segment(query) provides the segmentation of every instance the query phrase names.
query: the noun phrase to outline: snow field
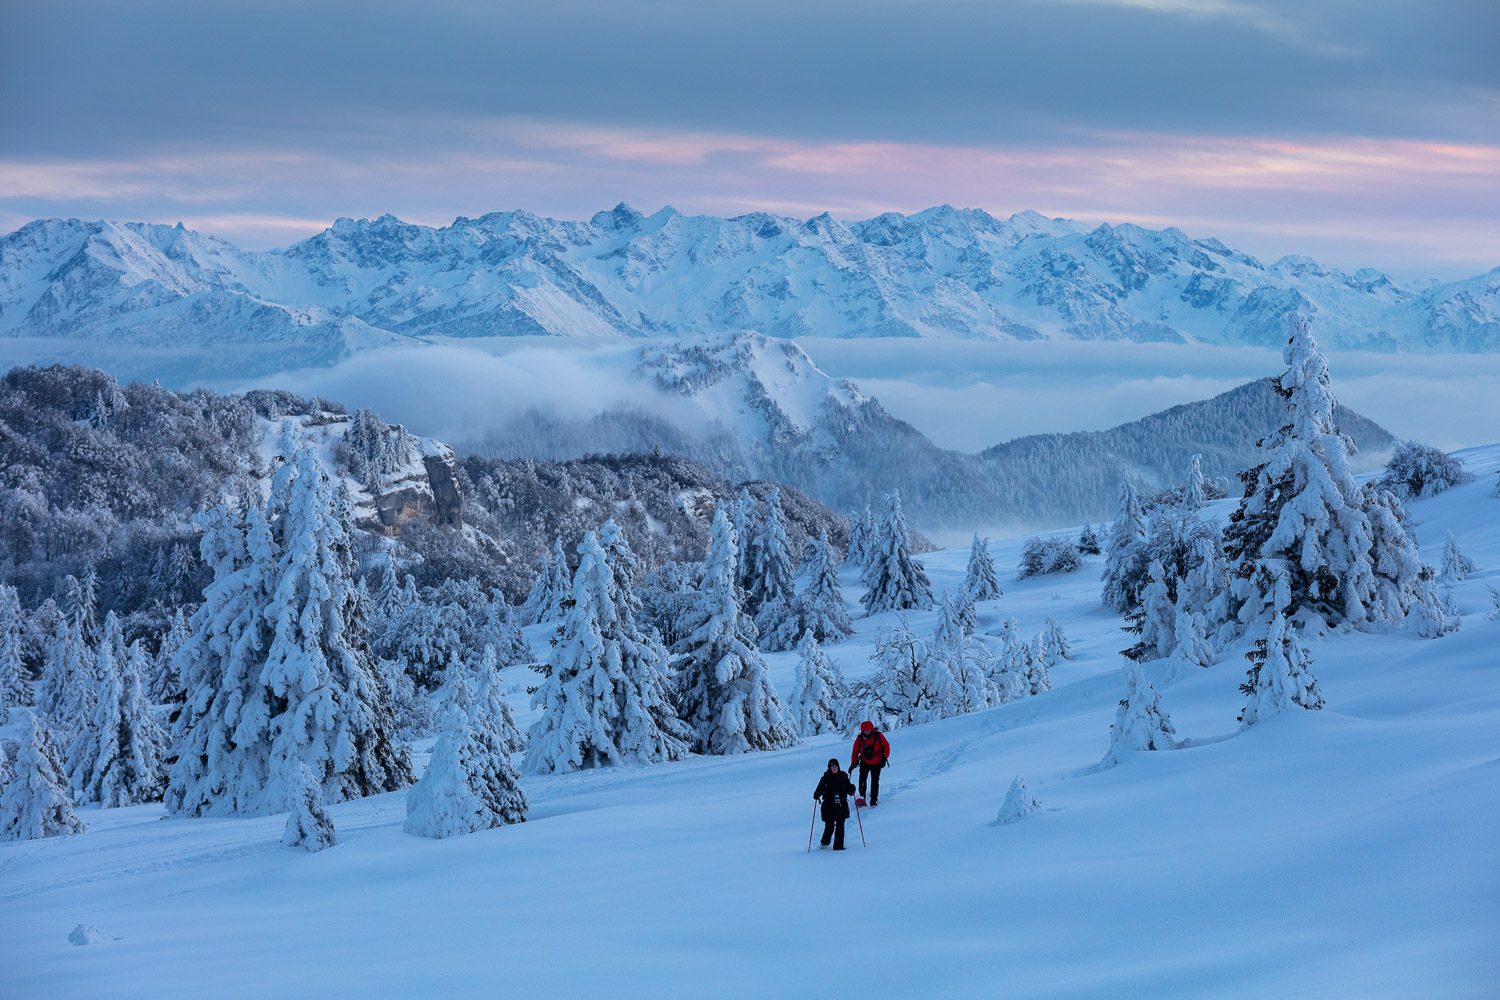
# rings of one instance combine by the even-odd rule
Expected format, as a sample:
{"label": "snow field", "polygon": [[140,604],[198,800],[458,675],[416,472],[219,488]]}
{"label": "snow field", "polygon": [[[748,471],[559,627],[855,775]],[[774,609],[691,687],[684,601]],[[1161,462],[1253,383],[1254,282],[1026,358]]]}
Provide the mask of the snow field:
{"label": "snow field", "polygon": [[[890,733],[893,755],[878,810],[864,812],[866,850],[851,822],[847,853],[805,853],[812,789],[829,755],[847,760],[848,739],[822,736],[785,751],[523,780],[532,805],[529,822],[436,842],[403,834],[405,792],[331,806],[340,844],[315,855],[279,847],[284,818],[163,820],[161,805],[79,810],[91,830],[82,836],[0,845],[0,992],[8,997],[341,996],[844,996],[873,989],[884,997],[1493,997],[1500,982],[1500,624],[1486,621],[1487,587],[1500,585],[1500,499],[1492,498],[1500,445],[1461,453],[1477,481],[1409,506],[1426,562],[1436,562],[1449,529],[1479,569],[1457,589],[1464,630],[1431,642],[1403,632],[1328,637],[1310,644],[1326,710],[1288,713],[1238,734],[1240,651],[1161,690],[1183,747],[1099,768],[1122,689],[1120,620],[1098,606],[1100,556],[1072,575],[1013,579],[1023,538],[991,542],[1005,596],[978,606],[981,634],[1013,615],[1029,638],[1052,613],[1068,633],[1074,656],[1052,669],[1052,691],[980,713]],[[864,675],[880,617],[855,619],[857,635],[825,649],[853,679]],[[968,547],[921,556],[938,595],[962,584]],[[1002,827],[995,812],[1018,773],[1041,802],[1041,812]],[[766,655],[782,697],[790,691],[797,653]],[[75,947],[66,935],[82,922],[118,939]],[[511,697],[522,730],[536,717],[523,694]],[[909,614],[919,633],[936,627],[935,611]],[[860,593],[851,572],[842,581],[852,609]],[[527,629],[539,647],[552,627]]]}

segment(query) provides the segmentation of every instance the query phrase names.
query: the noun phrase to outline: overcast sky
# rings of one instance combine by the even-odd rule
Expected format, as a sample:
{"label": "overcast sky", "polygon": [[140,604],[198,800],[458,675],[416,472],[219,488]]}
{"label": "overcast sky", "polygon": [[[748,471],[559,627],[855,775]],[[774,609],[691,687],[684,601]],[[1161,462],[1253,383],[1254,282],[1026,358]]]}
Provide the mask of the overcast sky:
{"label": "overcast sky", "polygon": [[854,218],[945,203],[1006,215],[1025,208],[1085,220],[1179,226],[1266,257],[1303,252],[1341,267],[1378,266],[1405,277],[1473,274],[1500,264],[1500,4],[1492,1],[1301,0],[1292,4],[1216,0],[748,0],[542,0],[538,2],[362,1],[89,3],[0,1],[0,232],[47,214],[181,222],[250,247],[286,245],[343,216],[395,215],[432,225],[512,207],[576,218],[624,200],[639,208],[734,214],[756,209]]}

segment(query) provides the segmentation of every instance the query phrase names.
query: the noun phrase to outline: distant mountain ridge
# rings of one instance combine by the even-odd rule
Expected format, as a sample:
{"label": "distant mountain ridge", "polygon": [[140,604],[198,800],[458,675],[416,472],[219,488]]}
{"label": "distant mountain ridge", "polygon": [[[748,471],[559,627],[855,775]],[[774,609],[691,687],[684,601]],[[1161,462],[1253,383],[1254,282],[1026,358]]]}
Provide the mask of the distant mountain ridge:
{"label": "distant mountain ridge", "polygon": [[372,221],[341,219],[325,231],[281,251],[252,252],[178,226],[40,219],[0,238],[0,337],[33,341],[66,340],[55,352],[83,361],[98,353],[123,375],[153,374],[177,382],[327,365],[367,347],[453,338],[529,335],[656,337],[753,330],[777,337],[929,337],[1004,340],[1051,339],[1268,345],[1281,342],[1286,314],[1304,310],[1325,347],[1385,350],[1486,352],[1500,350],[1500,269],[1459,282],[1407,289],[1376,270],[1342,273],[1304,257],[1286,257],[1268,266],[1217,241],[1130,225],[1089,227],[1024,211],[1003,221],[978,210],[946,207],[846,223],[825,214],[803,221],[759,212],[726,220],[662,210],[648,217],[622,204],[587,221],[561,221],[519,211],[496,213],[438,228],[410,224],[388,215]]}

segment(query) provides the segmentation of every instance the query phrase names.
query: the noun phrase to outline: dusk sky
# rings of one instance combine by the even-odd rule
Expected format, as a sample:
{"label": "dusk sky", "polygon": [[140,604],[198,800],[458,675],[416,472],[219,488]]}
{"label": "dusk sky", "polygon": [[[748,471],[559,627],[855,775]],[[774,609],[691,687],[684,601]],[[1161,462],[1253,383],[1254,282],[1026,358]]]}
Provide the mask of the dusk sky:
{"label": "dusk sky", "polygon": [[429,225],[511,208],[576,219],[623,200],[648,213],[664,205],[725,216],[762,208],[803,218],[827,210],[846,219],[949,203],[1005,215],[1025,209],[1084,220],[1179,226],[1270,259],[1296,251],[1348,269],[1372,264],[1404,277],[1462,277],[1500,264],[1500,3],[1468,2],[1237,2],[1233,0],[759,0],[753,3],[563,0],[544,3],[234,2],[85,3],[9,1],[0,8],[0,232],[51,215],[177,222],[256,248],[290,244],[342,216],[396,215]]}

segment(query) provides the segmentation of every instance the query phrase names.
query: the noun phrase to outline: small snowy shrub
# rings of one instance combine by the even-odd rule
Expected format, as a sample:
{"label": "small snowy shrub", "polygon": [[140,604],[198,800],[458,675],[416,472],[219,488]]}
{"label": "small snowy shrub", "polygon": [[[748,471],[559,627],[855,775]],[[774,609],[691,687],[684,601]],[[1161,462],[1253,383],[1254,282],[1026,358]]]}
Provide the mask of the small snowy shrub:
{"label": "small snowy shrub", "polygon": [[1078,548],[1064,538],[1031,538],[1025,543],[1017,575],[1019,579],[1039,575],[1072,572],[1081,567],[1082,561]]}
{"label": "small snowy shrub", "polygon": [[1111,728],[1111,743],[1104,759],[1108,765],[1118,764],[1127,751],[1172,750],[1175,731],[1166,713],[1161,709],[1159,695],[1146,676],[1139,661],[1128,661],[1126,668],[1126,696],[1118,704],[1115,722]]}
{"label": "small snowy shrub", "polygon": [[1419,499],[1437,495],[1456,485],[1470,481],[1474,477],[1466,472],[1460,460],[1438,449],[1412,441],[1397,444],[1383,476],[1377,481],[1380,485],[1393,491],[1403,500]]}
{"label": "small snowy shrub", "polygon": [[1023,818],[1039,811],[1041,807],[1039,800],[1029,790],[1022,777],[1016,775],[1001,806],[997,817],[998,823],[1007,824]]}

